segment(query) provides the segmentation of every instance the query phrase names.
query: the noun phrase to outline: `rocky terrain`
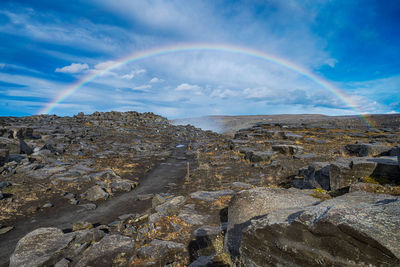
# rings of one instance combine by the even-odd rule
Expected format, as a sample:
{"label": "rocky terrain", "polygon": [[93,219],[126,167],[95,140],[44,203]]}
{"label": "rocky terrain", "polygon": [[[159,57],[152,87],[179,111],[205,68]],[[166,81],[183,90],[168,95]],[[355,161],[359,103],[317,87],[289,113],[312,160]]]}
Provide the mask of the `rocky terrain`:
{"label": "rocky terrain", "polygon": [[372,115],[367,118],[372,127],[356,116],[332,117],[317,115],[300,115],[212,117],[209,124],[218,127],[219,134],[189,126],[173,125],[166,119],[151,113],[125,112],[95,113],[89,115],[79,114],[72,117],[61,117],[46,115],[17,118],[13,117],[0,117],[0,266],[291,266],[400,266],[400,159],[400,115]]}

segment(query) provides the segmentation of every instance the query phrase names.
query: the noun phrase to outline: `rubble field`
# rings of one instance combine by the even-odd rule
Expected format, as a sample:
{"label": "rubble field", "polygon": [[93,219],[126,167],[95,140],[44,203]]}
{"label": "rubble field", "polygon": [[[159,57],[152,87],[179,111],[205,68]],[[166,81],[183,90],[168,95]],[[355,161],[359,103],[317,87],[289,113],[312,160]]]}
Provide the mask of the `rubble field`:
{"label": "rubble field", "polygon": [[225,116],[206,117],[192,121],[217,125],[220,133],[205,131],[190,125],[173,125],[191,120],[171,121],[152,113],[124,112],[96,112],[89,115],[80,113],[72,117],[58,117],[54,115],[42,115],[26,117],[0,117],[0,266],[253,266],[400,266],[400,115],[369,115],[362,118],[355,116],[330,117],[321,115]]}

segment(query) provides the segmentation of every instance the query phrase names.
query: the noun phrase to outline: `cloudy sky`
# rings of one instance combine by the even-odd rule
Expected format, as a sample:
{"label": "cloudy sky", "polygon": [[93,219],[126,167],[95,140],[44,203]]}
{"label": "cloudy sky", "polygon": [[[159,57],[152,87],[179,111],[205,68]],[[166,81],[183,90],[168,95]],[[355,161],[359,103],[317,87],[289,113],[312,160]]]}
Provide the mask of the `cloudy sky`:
{"label": "cloudy sky", "polygon": [[[0,0],[0,116],[19,116],[37,114],[45,111],[59,115],[72,115],[82,111],[86,113],[115,110],[120,111],[136,110],[142,112],[150,111],[172,118],[179,118],[206,115],[272,114],[291,113],[319,113],[333,115],[364,113],[394,113],[400,111],[400,2],[387,0],[324,0],[296,0],[230,1],[216,0],[204,1],[120,0],[66,1],[40,0],[34,1]],[[150,54],[146,57],[114,67],[129,55],[169,47],[177,48],[190,45],[198,48],[189,50],[176,50],[161,54]],[[94,77],[48,111],[48,106],[74,85],[90,77]],[[238,51],[249,50],[275,58],[278,63]],[[237,47],[236,52],[228,49],[202,49],[208,46]],[[295,70],[301,70],[319,79],[313,79]],[[321,84],[321,82],[340,93],[341,97]],[[290,68],[281,62],[289,62]]]}

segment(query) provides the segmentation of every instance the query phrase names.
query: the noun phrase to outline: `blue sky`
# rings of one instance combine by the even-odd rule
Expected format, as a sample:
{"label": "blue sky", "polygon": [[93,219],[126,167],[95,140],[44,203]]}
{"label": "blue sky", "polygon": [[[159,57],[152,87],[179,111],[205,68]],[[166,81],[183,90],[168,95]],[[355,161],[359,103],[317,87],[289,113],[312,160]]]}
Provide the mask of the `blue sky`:
{"label": "blue sky", "polygon": [[45,0],[31,1],[1,0],[0,5],[0,116],[20,116],[36,114],[70,85],[89,74],[103,69],[129,54],[171,45],[203,43],[232,45],[260,51],[288,61],[318,76],[347,95],[344,101],[319,84],[286,67],[253,57],[224,51],[182,51],[131,62],[98,77],[75,92],[50,111],[58,115],[72,115],[82,111],[86,113],[115,110],[121,111],[136,110],[142,112],[150,111],[172,118],[191,117],[205,115],[273,114],[290,113],[320,113],[330,115],[365,113],[396,113],[400,111],[400,2],[387,0],[313,1],[274,0],[264,1],[189,1],[145,1],[125,0],[63,1]]}

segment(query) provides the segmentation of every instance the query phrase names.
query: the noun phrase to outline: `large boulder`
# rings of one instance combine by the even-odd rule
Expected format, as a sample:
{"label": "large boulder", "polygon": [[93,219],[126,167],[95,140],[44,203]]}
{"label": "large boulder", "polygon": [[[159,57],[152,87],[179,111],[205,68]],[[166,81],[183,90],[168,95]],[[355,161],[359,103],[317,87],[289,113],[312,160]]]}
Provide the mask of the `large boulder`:
{"label": "large boulder", "polygon": [[354,158],[341,158],[331,164],[329,168],[330,188],[323,188],[329,190],[336,190],[344,188],[349,186],[357,182],[360,178],[367,177],[372,175],[377,166],[377,162],[362,159]]}
{"label": "large boulder", "polygon": [[112,259],[119,253],[127,253],[133,250],[135,243],[134,239],[124,236],[115,234],[117,235],[108,235],[106,236],[83,252],[82,258],[80,260],[75,266],[110,266],[112,265]]}
{"label": "large boulder", "polygon": [[20,154],[20,143],[18,140],[6,138],[4,137],[0,137],[0,149],[6,149],[8,150],[10,155],[13,155]]}
{"label": "large boulder", "polygon": [[58,258],[61,251],[67,247],[73,238],[73,235],[65,235],[59,228],[39,228],[28,234],[18,241],[16,248],[10,259],[10,267],[19,267],[23,266],[26,267],[33,266],[31,267],[42,266],[51,266],[61,259]]}
{"label": "large boulder", "polygon": [[369,158],[365,159],[368,161],[375,162],[377,165],[372,175],[372,176],[385,178],[391,183],[393,183],[399,185],[400,183],[400,171],[399,156],[397,157],[391,157]]}
{"label": "large boulder", "polygon": [[109,195],[101,186],[97,185],[95,185],[87,190],[85,193],[81,194],[81,197],[86,200],[91,201],[106,200],[109,196]]}
{"label": "large boulder", "polygon": [[245,154],[245,159],[247,159],[251,161],[252,162],[268,162],[275,158],[276,154],[275,152],[271,151],[249,151],[249,152]]}
{"label": "large boulder", "polygon": [[305,168],[299,169],[299,175],[293,182],[293,186],[301,188],[321,188],[325,190],[339,190],[348,187],[364,178],[369,177],[383,178],[390,183],[400,184],[400,169],[396,157],[380,157],[378,158],[366,157],[360,158],[340,158],[331,163],[326,163],[316,162]]}
{"label": "large boulder", "polygon": [[250,220],[269,213],[275,210],[290,208],[310,206],[318,202],[319,200],[310,196],[311,192],[306,190],[275,188],[253,188],[255,189],[241,191],[233,196],[228,209],[228,221],[227,232],[225,238],[225,250],[234,256],[238,256],[242,235],[242,230],[250,224]]}
{"label": "large boulder", "polygon": [[326,190],[330,190],[329,162],[314,162],[307,167],[301,168],[299,171],[299,179],[293,180],[293,186],[300,188],[308,189],[315,188],[322,188]]}
{"label": "large boulder", "polygon": [[351,155],[355,156],[364,157],[370,156],[371,157],[388,155],[392,149],[392,147],[390,146],[375,144],[371,144],[357,143],[355,144],[349,144],[345,146],[346,151]]}
{"label": "large boulder", "polygon": [[252,221],[244,232],[240,248],[241,260],[244,266],[378,266],[400,266],[400,202],[398,197],[360,192],[356,192],[323,202],[315,206],[297,208],[279,209]]}
{"label": "large boulder", "polygon": [[272,146],[272,150],[282,154],[289,155],[295,155],[300,154],[304,152],[304,148],[300,146],[294,145],[288,145],[282,144],[280,145],[274,145]]}

